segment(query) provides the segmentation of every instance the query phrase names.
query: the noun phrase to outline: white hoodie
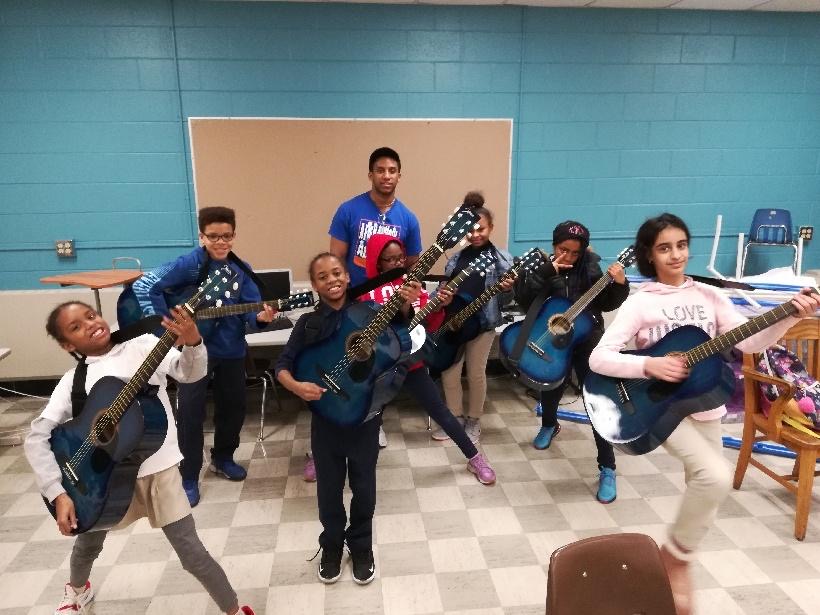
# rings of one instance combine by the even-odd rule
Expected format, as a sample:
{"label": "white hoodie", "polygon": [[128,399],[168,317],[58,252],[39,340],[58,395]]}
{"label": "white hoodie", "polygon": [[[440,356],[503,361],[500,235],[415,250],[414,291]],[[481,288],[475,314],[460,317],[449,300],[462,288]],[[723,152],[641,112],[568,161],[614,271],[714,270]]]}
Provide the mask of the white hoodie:
{"label": "white hoodie", "polygon": [[[687,276],[684,283],[677,287],[654,281],[643,283],[620,307],[613,323],[608,327],[599,343],[590,356],[589,364],[592,371],[609,376],[634,379],[645,378],[645,363],[648,357],[620,354],[630,341],[634,340],[636,348],[641,349],[651,347],[673,329],[687,325],[693,325],[702,328],[712,339],[744,323],[747,319],[738,312],[728,298],[717,288],[694,281]],[[757,352],[777,341],[799,318],[789,317],[738,343],[735,347],[744,352]],[[693,414],[696,420],[712,420],[722,417],[726,413],[725,405],[714,409]]]}

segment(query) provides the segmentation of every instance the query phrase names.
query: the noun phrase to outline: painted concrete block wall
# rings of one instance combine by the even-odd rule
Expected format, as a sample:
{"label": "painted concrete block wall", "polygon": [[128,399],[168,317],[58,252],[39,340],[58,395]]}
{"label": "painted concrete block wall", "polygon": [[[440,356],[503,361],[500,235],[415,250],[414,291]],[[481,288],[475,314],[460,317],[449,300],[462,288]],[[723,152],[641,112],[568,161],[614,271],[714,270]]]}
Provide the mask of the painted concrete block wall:
{"label": "painted concrete block wall", "polygon": [[[688,221],[694,234],[693,271],[703,271],[717,213],[725,217],[719,265],[726,274],[734,271],[735,233],[746,230],[755,208],[788,207],[796,224],[812,224],[818,217],[820,190],[820,16],[811,14],[549,9],[494,7],[202,2],[191,0],[102,0],[79,2],[6,0],[0,10],[0,289],[39,289],[38,277],[57,272],[110,267],[112,256],[138,255],[149,268],[196,244],[186,118],[192,116],[411,117],[512,117],[515,125],[510,246],[513,251],[549,243],[552,225],[570,216],[590,225],[596,249],[610,258],[628,243],[644,217],[672,209]],[[77,240],[77,260],[58,262],[52,242],[65,237]],[[768,250],[750,263],[757,270],[787,262],[786,251]],[[819,239],[806,247],[806,268],[820,265]]]}

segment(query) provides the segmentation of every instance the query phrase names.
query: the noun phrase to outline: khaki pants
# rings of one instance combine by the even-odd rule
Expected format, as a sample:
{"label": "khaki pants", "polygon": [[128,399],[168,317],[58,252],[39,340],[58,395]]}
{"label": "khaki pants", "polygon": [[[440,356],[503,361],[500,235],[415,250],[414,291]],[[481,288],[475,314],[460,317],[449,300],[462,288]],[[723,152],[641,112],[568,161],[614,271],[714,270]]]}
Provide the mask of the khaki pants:
{"label": "khaki pants", "polygon": [[159,472],[137,479],[130,505],[123,518],[112,530],[119,530],[127,527],[142,517],[147,517],[152,528],[162,528],[191,514],[190,505],[182,486],[181,476],[177,466],[173,466]]}
{"label": "khaki pants", "polygon": [[732,482],[732,471],[723,454],[721,420],[699,421],[687,416],[669,437],[663,445],[667,452],[683,462],[685,473],[686,487],[677,517],[669,532],[672,539],[687,550],[695,550],[714,521],[718,507],[728,495]]}
{"label": "khaki pants", "polygon": [[[483,413],[487,387],[486,382],[486,367],[491,348],[496,334],[495,330],[490,330],[482,333],[466,344],[462,358],[447,370],[442,373],[441,378],[447,405],[455,416],[468,416],[475,419],[480,418]],[[463,400],[463,392],[461,380],[462,366],[466,363],[467,382],[469,387],[468,402],[468,412],[464,413]]]}

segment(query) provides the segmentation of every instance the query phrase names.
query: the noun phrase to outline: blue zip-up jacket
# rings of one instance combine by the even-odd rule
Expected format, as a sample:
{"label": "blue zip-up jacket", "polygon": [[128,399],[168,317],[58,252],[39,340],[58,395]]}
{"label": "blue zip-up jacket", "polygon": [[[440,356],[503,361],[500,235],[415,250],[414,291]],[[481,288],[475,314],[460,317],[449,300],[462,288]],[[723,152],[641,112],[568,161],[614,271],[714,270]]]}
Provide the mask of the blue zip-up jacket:
{"label": "blue zip-up jacket", "polygon": [[[512,290],[495,296],[486,304],[480,310],[482,329],[487,331],[495,328],[502,324],[501,308],[513,299]],[[514,265],[512,254],[493,245],[496,258],[495,266],[487,270],[485,274],[485,289],[495,284],[501,276]],[[445,268],[445,275],[450,276],[454,275],[460,252],[457,252],[448,258]]]}
{"label": "blue zip-up jacket", "polygon": [[[169,308],[192,295],[199,283],[200,270],[208,257],[207,251],[201,246],[183,255],[146,273],[132,285],[143,315],[159,314],[168,316]],[[245,338],[246,326],[255,331],[263,329],[267,323],[258,323],[254,311],[246,314],[222,317],[200,322],[213,323],[213,326],[199,326],[210,357],[224,359],[244,358],[246,351]],[[229,266],[236,275],[238,289],[222,300],[223,305],[261,302],[261,296],[258,287],[240,268],[227,261],[210,260],[208,274],[219,268]]]}

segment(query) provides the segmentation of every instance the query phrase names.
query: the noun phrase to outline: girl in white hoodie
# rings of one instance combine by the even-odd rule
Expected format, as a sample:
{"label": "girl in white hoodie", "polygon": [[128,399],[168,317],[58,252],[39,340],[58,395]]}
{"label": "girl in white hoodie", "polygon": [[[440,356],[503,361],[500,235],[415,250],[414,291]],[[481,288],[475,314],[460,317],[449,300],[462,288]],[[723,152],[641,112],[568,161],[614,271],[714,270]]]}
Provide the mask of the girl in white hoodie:
{"label": "girl in white hoodie", "polygon": [[[650,347],[671,330],[684,325],[696,325],[714,337],[742,324],[746,320],[718,289],[692,280],[684,274],[689,255],[690,232],[683,220],[673,214],[665,213],[642,223],[635,241],[638,268],[642,274],[655,279],[642,285],[623,304],[590,357],[589,364],[592,371],[605,375],[622,378],[653,378],[670,382],[681,382],[689,376],[689,370],[681,356],[649,357],[619,353],[633,340],[638,349]],[[727,495],[731,485],[731,471],[722,453],[721,418],[726,412],[724,405],[710,410],[693,414],[683,420],[663,445],[668,453],[681,460],[685,469],[686,487],[678,513],[661,552],[675,599],[678,615],[689,615],[692,607],[692,589],[688,566],[698,545],[714,520],[717,509]],[[818,305],[818,296],[810,294],[810,289],[805,289],[791,300],[798,310],[797,316],[787,318],[737,344],[743,352],[759,351],[777,340],[801,318],[814,315]]]}

